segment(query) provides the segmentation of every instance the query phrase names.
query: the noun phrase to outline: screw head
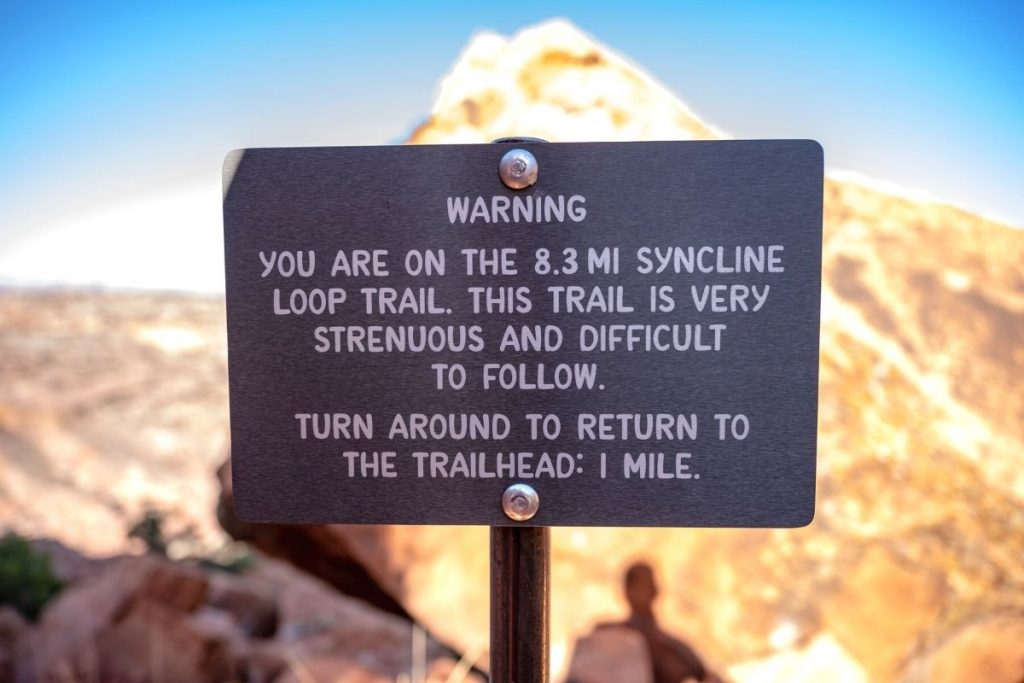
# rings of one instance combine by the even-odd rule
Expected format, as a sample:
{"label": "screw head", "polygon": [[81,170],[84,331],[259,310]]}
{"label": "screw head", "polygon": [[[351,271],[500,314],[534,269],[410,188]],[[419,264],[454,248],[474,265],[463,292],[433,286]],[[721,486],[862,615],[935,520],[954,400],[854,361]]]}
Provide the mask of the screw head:
{"label": "screw head", "polygon": [[503,183],[508,187],[517,190],[532,186],[537,180],[539,168],[538,163],[533,154],[524,149],[516,148],[505,153],[499,163],[499,175]]}
{"label": "screw head", "polygon": [[526,521],[534,517],[540,508],[539,496],[534,488],[526,484],[518,483],[509,486],[504,492],[501,499],[502,508],[507,517],[515,521]]}

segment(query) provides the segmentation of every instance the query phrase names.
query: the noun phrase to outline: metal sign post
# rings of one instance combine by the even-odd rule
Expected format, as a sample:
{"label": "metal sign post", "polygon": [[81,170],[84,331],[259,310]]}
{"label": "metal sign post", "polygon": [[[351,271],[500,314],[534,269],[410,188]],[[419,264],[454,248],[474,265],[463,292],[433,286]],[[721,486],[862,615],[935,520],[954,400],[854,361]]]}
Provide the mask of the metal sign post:
{"label": "metal sign post", "polygon": [[491,681],[498,683],[544,683],[548,682],[549,656],[550,568],[550,529],[546,527],[512,527],[494,526],[490,532],[490,641]]}

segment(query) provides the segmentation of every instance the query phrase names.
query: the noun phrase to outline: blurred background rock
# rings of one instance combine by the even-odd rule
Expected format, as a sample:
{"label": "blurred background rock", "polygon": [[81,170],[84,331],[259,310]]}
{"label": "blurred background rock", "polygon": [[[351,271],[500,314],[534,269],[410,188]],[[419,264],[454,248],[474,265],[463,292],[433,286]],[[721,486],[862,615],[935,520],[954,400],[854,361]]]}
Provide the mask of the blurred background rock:
{"label": "blurred background rock", "polygon": [[[1024,232],[950,204],[842,172],[826,180],[817,517],[811,527],[793,530],[556,529],[553,533],[552,663],[558,681],[573,667],[578,683],[625,680],[638,649],[627,637],[589,651],[618,655],[618,667],[571,662],[574,652],[586,651],[596,625],[626,616],[620,581],[625,567],[641,559],[655,567],[663,593],[657,607],[662,627],[694,644],[714,669],[737,681],[982,681],[1018,683],[1024,679],[1024,298]],[[47,566],[57,590],[41,613],[0,606],[0,680],[479,681],[487,665],[487,531],[476,527],[247,526],[233,517],[228,469],[224,315],[221,297],[136,291],[7,287],[0,294],[0,526],[33,539],[29,567]],[[650,76],[566,22],[547,22],[507,39],[489,33],[473,40],[443,82],[432,113],[409,134],[409,143],[484,142],[511,134],[570,140],[718,139],[723,136]],[[22,573],[6,573],[0,557],[0,581],[27,581]]]}

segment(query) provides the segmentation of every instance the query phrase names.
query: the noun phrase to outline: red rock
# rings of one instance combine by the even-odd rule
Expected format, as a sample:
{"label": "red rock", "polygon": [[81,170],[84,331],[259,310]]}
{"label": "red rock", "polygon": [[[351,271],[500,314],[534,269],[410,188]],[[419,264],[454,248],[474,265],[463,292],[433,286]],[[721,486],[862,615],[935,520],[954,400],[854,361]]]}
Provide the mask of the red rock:
{"label": "red rock", "polygon": [[0,605],[0,681],[9,681],[13,675],[13,652],[15,643],[18,639],[28,628],[28,624],[19,612],[6,605]]}
{"label": "red rock", "polygon": [[[265,641],[249,641],[246,650],[239,652],[236,660],[253,680],[280,666],[284,680],[303,680],[304,673],[313,673],[315,681],[386,681],[390,683],[403,676],[410,676],[415,669],[428,674],[427,680],[442,683],[457,666],[443,647],[404,618],[382,612],[361,601],[339,594],[329,586],[282,563],[267,560],[258,564],[244,580],[250,589],[257,585],[272,592],[277,597],[280,625],[276,638]],[[470,662],[461,668],[455,680],[473,683],[480,680],[476,674],[463,674],[474,662]]]}
{"label": "red rock", "polygon": [[905,679],[908,683],[925,679],[931,683],[1021,683],[1024,679],[1024,615],[990,617],[967,625],[911,667]]}
{"label": "red rock", "polygon": [[242,577],[214,574],[209,577],[209,594],[207,600],[208,605],[229,615],[238,629],[247,637],[266,638],[273,636],[277,631],[279,620],[277,600],[265,590],[261,590]]}
{"label": "red rock", "polygon": [[66,680],[69,676],[78,680],[97,680],[129,683],[159,680],[165,683],[219,681],[230,673],[230,664],[222,643],[208,638],[188,624],[187,618],[205,599],[208,584],[200,572],[151,556],[119,558],[98,575],[68,588],[46,607],[37,626],[18,641],[15,651],[15,681],[21,682]]}
{"label": "red rock", "polygon": [[392,679],[347,657],[337,656],[319,656],[308,658],[293,656],[288,661],[285,669],[275,683],[309,683],[313,680],[317,683],[394,683]]}
{"label": "red rock", "polygon": [[871,547],[850,572],[837,592],[823,601],[824,624],[846,651],[862,664],[872,680],[890,680],[896,677],[904,660],[908,658],[921,635],[934,624],[942,607],[946,587],[937,577],[899,560],[889,551],[881,547]]}
{"label": "red rock", "polygon": [[130,682],[196,683],[201,682],[217,683],[231,676],[231,663],[224,642],[216,638],[210,638],[183,618],[181,613],[158,602],[139,600],[121,619],[96,634],[94,641],[97,670],[100,680],[112,680]]}
{"label": "red rock", "polygon": [[[284,672],[273,683],[309,683],[313,680],[317,683],[394,683],[395,678],[363,664],[357,659],[340,656],[326,656],[321,655],[308,658],[294,657],[290,659]],[[459,683],[482,683],[482,678],[475,674],[469,674],[459,678],[449,678],[456,665],[452,660],[436,661],[424,670],[422,678],[412,679],[429,683],[448,683],[453,680]]]}
{"label": "red rock", "polygon": [[216,472],[221,486],[216,515],[224,529],[235,539],[251,543],[270,556],[290,562],[346,594],[356,596],[381,610],[409,619],[409,613],[401,603],[393,586],[389,585],[388,577],[378,569],[387,559],[387,545],[378,539],[383,527],[346,526],[346,535],[338,534],[335,527],[320,525],[295,525],[249,524],[240,520],[234,513],[232,498],[230,460],[221,464]]}
{"label": "red rock", "polygon": [[41,538],[30,541],[34,549],[50,557],[50,567],[54,575],[66,585],[73,584],[96,575],[114,558],[99,559],[87,556],[72,548],[56,540],[47,538]]}

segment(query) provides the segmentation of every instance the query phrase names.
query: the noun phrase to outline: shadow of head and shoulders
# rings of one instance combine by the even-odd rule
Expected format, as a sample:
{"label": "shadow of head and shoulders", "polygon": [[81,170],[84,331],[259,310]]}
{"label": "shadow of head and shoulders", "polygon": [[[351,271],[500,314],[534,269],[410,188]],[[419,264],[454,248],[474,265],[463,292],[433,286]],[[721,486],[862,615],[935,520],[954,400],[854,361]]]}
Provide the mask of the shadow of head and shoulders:
{"label": "shadow of head and shoulders", "polygon": [[654,607],[660,593],[654,569],[647,562],[636,562],[628,567],[624,575],[623,589],[630,615],[624,620],[598,624],[594,635],[609,634],[613,632],[638,634],[645,648],[651,673],[651,683],[679,683],[692,680],[712,682],[721,680],[708,670],[694,649],[687,642],[666,632],[659,624]]}

